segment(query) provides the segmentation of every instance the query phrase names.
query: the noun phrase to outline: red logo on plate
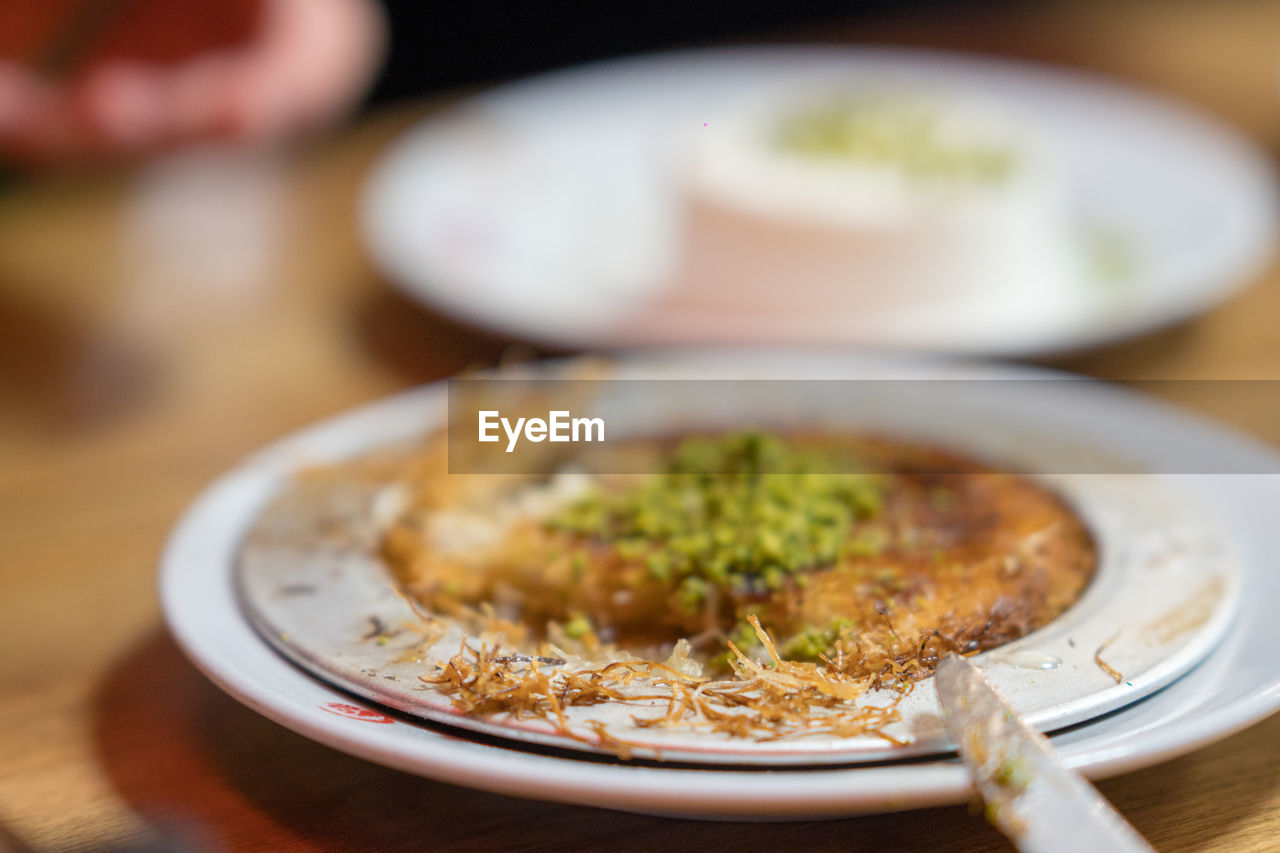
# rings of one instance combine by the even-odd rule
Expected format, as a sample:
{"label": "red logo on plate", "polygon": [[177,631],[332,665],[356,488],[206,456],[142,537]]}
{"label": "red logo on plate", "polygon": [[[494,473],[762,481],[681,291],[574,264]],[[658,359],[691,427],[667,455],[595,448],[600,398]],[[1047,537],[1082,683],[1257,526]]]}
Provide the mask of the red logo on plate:
{"label": "red logo on plate", "polygon": [[371,722],[388,724],[396,722],[393,718],[376,711],[352,704],[336,702],[329,702],[318,706],[323,710],[336,715]]}

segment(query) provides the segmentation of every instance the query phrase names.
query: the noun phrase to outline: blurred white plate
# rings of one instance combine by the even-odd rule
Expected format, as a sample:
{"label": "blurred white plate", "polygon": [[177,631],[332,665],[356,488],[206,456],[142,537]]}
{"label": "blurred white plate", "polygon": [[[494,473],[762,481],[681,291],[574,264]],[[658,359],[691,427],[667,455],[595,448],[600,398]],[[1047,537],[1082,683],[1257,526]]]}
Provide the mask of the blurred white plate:
{"label": "blurred white plate", "polygon": [[[509,794],[639,811],[698,816],[763,818],[829,816],[964,801],[971,793],[968,775],[955,760],[923,761],[833,769],[688,769],[575,758],[572,753],[542,754],[459,738],[455,731],[390,715],[310,676],[279,655],[255,632],[235,596],[235,563],[245,534],[288,474],[306,461],[349,454],[386,430],[413,431],[400,415],[420,402],[409,394],[321,425],[252,458],[206,491],[181,521],[166,551],[161,572],[161,597],[169,627],[192,660],[218,684],[251,707],[294,730],[344,751],[410,772]],[[1280,575],[1269,569],[1280,540],[1272,509],[1280,499],[1280,478],[1273,474],[1188,475],[1199,499],[1216,509],[1242,570],[1243,601],[1230,632],[1199,666],[1158,694],[1053,737],[1070,764],[1098,778],[1155,763],[1216,741],[1280,708],[1280,665],[1272,651],[1280,640],[1280,624],[1269,611],[1280,592]],[[1156,447],[1193,446],[1201,470],[1275,471],[1275,454],[1236,434],[1129,394],[1100,394],[1097,403],[1123,420],[1143,419]],[[809,375],[830,377],[874,370],[883,375],[919,375],[920,365],[905,361],[858,361],[845,356],[789,355],[764,351],[748,358],[730,353],[711,354],[709,362],[801,368]],[[1043,372],[1001,370],[1000,376],[1045,376]]]}
{"label": "blurred white plate", "polygon": [[[1277,221],[1273,176],[1265,156],[1235,132],[1201,113],[1101,77],[1023,63],[934,52],[861,48],[777,47],[696,51],[608,62],[541,76],[488,91],[425,121],[394,144],[374,170],[363,199],[361,226],[375,263],[409,296],[459,319],[526,339],[582,347],[709,341],[857,343],[987,354],[1026,354],[1082,348],[1159,327],[1207,309],[1255,276],[1271,256]],[[678,254],[681,209],[670,169],[673,139],[712,118],[742,94],[798,80],[813,83],[852,76],[982,97],[1039,128],[1061,158],[1083,251],[1118,255],[1126,273],[1095,273],[1042,304],[1011,310],[1012,299],[975,303],[963,313],[930,311],[927,304],[864,324],[846,313],[782,318],[750,312],[707,312],[684,307],[646,316],[642,307],[669,279]]]}

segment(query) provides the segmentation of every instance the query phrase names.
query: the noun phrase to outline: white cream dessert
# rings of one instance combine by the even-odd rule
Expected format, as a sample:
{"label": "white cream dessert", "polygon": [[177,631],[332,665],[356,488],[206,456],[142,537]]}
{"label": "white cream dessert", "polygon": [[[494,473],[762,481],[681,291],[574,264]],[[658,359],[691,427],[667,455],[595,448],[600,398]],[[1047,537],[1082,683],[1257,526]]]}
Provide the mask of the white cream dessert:
{"label": "white cream dessert", "polygon": [[877,92],[844,92],[802,101],[777,99],[708,122],[692,142],[687,177],[688,211],[686,267],[672,301],[685,306],[754,312],[884,311],[925,302],[938,306],[1049,299],[1072,276],[1073,264],[1062,184],[1051,157],[1029,131],[989,110],[955,100]]}

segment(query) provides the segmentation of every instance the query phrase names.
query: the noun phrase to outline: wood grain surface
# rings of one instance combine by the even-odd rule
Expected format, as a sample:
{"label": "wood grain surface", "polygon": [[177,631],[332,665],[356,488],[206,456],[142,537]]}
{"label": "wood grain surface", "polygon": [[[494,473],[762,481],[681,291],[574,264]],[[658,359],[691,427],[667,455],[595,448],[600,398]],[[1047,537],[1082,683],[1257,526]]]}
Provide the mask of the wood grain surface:
{"label": "wood grain surface", "polygon": [[[528,347],[456,325],[398,298],[373,272],[358,247],[352,203],[367,166],[389,139],[432,106],[412,105],[371,115],[298,153],[202,165],[169,164],[149,172],[98,174],[23,182],[0,195],[0,845],[22,849],[539,850],[871,850],[958,851],[1008,849],[1004,841],[963,807],[824,822],[754,825],[677,821],[509,799],[389,771],[308,742],[227,699],[182,658],[162,626],[154,589],[156,560],[169,526],[205,483],[256,447],[325,415]],[[1178,95],[1237,125],[1274,154],[1280,146],[1280,2],[1015,4],[782,34],[778,37],[936,45],[1027,56],[1106,72]],[[1104,793],[1162,851],[1280,849],[1280,721],[1279,716],[1193,755],[1101,784]],[[1274,270],[1239,297],[1194,322],[1119,346],[1057,362],[1070,369],[1111,378],[1280,378],[1280,270]],[[229,260],[192,237],[209,226],[196,212],[175,210],[165,187],[200,179],[224,189],[219,215],[232,222],[247,198],[270,214],[245,226],[257,248]],[[1263,435],[1280,436],[1274,412],[1226,413]]]}

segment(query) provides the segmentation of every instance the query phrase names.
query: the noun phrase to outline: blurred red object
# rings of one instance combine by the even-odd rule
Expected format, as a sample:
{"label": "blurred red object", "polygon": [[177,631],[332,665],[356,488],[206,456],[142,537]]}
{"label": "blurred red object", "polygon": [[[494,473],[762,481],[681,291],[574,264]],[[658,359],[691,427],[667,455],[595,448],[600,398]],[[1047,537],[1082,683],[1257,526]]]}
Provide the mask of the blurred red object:
{"label": "blurred red object", "polygon": [[318,125],[342,113],[364,89],[380,59],[385,39],[380,9],[370,0],[6,0],[0,7],[0,157],[28,164],[90,161],[140,155],[204,139],[270,140]]}

